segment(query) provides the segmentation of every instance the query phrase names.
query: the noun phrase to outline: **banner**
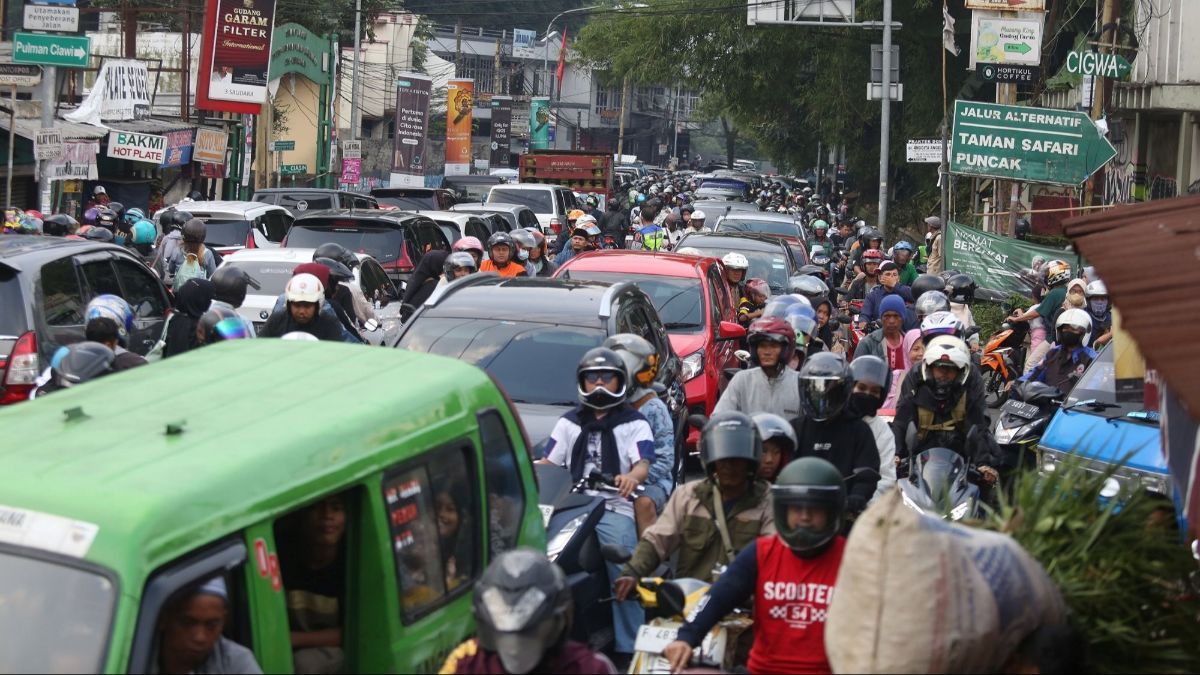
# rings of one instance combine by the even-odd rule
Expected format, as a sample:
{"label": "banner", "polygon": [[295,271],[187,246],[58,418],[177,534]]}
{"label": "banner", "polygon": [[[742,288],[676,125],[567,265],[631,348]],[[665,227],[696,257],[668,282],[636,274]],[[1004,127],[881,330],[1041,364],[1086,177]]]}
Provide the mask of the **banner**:
{"label": "banner", "polygon": [[219,130],[204,128],[197,128],[195,137],[192,160],[199,163],[220,165],[225,163],[225,159],[228,137],[227,133]]}
{"label": "banner", "polygon": [[474,99],[474,83],[472,79],[450,79],[447,90],[447,115],[445,157],[445,175],[469,175],[472,155],[471,150],[471,141]]}
{"label": "banner", "polygon": [[512,98],[505,96],[493,96],[491,103],[491,111],[490,168],[508,168],[510,164],[510,137],[512,117]]}
{"label": "banner", "polygon": [[362,160],[359,158],[343,158],[340,183],[347,184],[353,186],[357,186],[361,178],[361,168]]}
{"label": "banner", "polygon": [[166,157],[167,140],[165,136],[113,130],[108,136],[107,143],[107,157],[161,165]]}
{"label": "banner", "polygon": [[562,80],[564,76],[567,51],[567,27],[564,26],[557,67],[556,71],[557,93],[557,100],[561,101]]}
{"label": "banner", "polygon": [[1041,273],[1034,270],[1034,258],[1041,258],[1042,262],[1060,258],[1070,264],[1077,275],[1082,265],[1082,259],[1069,250],[1037,245],[1000,235],[993,234],[952,222],[945,228],[943,246],[946,270],[952,269],[970,275],[983,293],[977,293],[977,297],[989,300],[1002,300],[1012,293],[1031,296],[1032,290],[1040,281]]}
{"label": "banner", "polygon": [[161,165],[162,168],[182,166],[191,162],[193,142],[193,130],[189,129],[165,133],[167,141],[165,157]]}
{"label": "banner", "polygon": [[97,141],[68,141],[63,144],[63,154],[57,159],[42,163],[44,174],[50,181],[73,180],[94,180],[98,179],[97,166],[97,156],[101,147]]}
{"label": "banner", "polygon": [[390,184],[396,187],[424,187],[425,158],[432,80],[427,76],[411,73],[400,73],[398,77],[394,148],[394,158]]}
{"label": "banner", "polygon": [[531,102],[529,122],[530,126],[530,149],[548,149],[550,145],[550,97],[534,97]]}
{"label": "banner", "polygon": [[208,0],[207,4],[199,70],[197,77],[196,108],[210,110],[249,114],[259,114],[267,95],[268,70],[270,66],[275,4],[275,0]]}
{"label": "banner", "polygon": [[105,60],[90,91],[78,108],[63,115],[64,119],[77,123],[103,126],[102,121],[124,121],[147,118],[150,114],[149,76],[145,63],[132,60]]}

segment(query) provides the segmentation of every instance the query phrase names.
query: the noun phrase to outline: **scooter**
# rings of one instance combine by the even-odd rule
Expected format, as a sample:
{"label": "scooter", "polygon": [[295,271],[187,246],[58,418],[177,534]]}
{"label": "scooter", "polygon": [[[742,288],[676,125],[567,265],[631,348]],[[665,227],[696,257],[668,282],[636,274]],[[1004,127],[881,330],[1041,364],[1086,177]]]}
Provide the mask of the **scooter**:
{"label": "scooter", "polygon": [[1044,431],[1062,403],[1065,396],[1059,389],[1041,382],[1031,381],[1013,384],[1009,399],[1004,403],[994,429],[994,436],[1003,456],[1003,465],[997,468],[1004,477],[1008,478],[1022,467],[1036,467],[1037,447]]}
{"label": "scooter", "polygon": [[985,393],[989,407],[999,407],[1007,397],[1010,385],[1022,372],[1024,359],[1021,351],[1028,329],[1027,324],[1013,324],[1003,323],[1000,331],[990,337],[983,350],[980,360],[980,372],[984,379]]}
{"label": "scooter", "polygon": [[914,510],[941,518],[957,521],[967,518],[977,518],[982,514],[980,488],[975,484],[979,479],[964,457],[948,448],[935,447],[926,450],[911,458],[907,478],[896,480],[902,495],[902,502]]}

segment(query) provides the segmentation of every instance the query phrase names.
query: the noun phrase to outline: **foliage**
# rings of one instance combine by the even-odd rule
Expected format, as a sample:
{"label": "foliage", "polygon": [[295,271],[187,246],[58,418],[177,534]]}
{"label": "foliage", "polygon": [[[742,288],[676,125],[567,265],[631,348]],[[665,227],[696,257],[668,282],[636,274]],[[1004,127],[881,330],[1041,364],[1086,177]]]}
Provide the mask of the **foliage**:
{"label": "foliage", "polygon": [[1121,494],[1121,501],[1101,499],[1100,492],[1106,481],[1119,469],[1115,466],[1102,473],[1088,471],[1076,461],[1059,464],[1055,471],[1042,475],[1033,470],[1017,477],[1011,499],[1004,499],[983,526],[1012,535],[1047,571],[1062,591],[1072,622],[1089,643],[1088,665],[1094,672],[1190,672],[1200,663],[1200,627],[1197,598],[1186,582],[1195,565],[1174,527],[1173,504],[1139,487]]}
{"label": "foliage", "polygon": [[1032,302],[1030,298],[1017,294],[1011,294],[1004,303],[982,301],[976,300],[971,306],[972,314],[979,329],[980,339],[984,343],[999,330],[1013,307],[1028,307]]}

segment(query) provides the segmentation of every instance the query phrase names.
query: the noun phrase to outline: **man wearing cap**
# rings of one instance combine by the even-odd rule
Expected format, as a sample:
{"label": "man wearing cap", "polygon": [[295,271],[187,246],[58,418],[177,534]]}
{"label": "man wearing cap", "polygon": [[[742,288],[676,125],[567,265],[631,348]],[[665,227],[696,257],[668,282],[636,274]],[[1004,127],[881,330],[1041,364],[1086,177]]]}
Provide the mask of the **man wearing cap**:
{"label": "man wearing cap", "polygon": [[193,590],[183,592],[168,604],[159,622],[160,641],[149,669],[150,673],[201,673],[214,675],[243,673],[258,674],[263,673],[252,651],[222,635],[228,610],[229,599],[226,585],[222,576],[215,576]]}
{"label": "man wearing cap", "polygon": [[899,294],[891,294],[883,298],[879,305],[881,327],[862,338],[854,351],[855,357],[870,355],[878,357],[888,363],[889,370],[904,369],[903,338],[903,328],[907,310],[904,301]]}
{"label": "man wearing cap", "polygon": [[872,288],[866,295],[860,317],[863,324],[879,319],[881,314],[880,304],[886,296],[899,296],[908,305],[914,304],[914,300],[909,287],[899,283],[900,275],[899,267],[894,261],[886,260],[880,265],[878,274],[879,284]]}
{"label": "man wearing cap", "polygon": [[927,261],[926,266],[926,272],[932,274],[940,274],[944,269],[942,230],[943,224],[941,218],[937,216],[931,216],[925,219],[928,229],[926,236]]}
{"label": "man wearing cap", "polygon": [[572,258],[589,250],[589,234],[587,230],[587,225],[591,224],[595,221],[590,220],[590,216],[584,216],[580,221],[575,224],[571,231],[571,235],[567,246],[566,244],[555,260],[555,265],[560,267]]}

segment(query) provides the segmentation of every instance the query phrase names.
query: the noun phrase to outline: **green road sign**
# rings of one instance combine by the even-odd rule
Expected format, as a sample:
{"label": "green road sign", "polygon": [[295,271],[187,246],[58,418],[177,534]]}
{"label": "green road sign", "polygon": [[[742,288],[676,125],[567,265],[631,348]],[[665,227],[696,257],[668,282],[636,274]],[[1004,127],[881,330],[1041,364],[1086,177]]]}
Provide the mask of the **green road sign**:
{"label": "green road sign", "polygon": [[1098,133],[1094,123],[1086,114],[1078,112],[957,100],[955,104],[954,122],[950,154],[950,173],[1037,183],[1078,186],[1117,154],[1114,147]]}
{"label": "green road sign", "polygon": [[272,142],[272,151],[293,151],[295,148],[295,140],[277,140]]}
{"label": "green road sign", "polygon": [[280,175],[302,175],[308,173],[308,169],[307,164],[284,164],[280,165]]}
{"label": "green road sign", "polygon": [[1033,48],[1027,43],[1021,42],[1023,43],[1004,43],[1004,51],[1011,53],[1028,54]]}
{"label": "green road sign", "polygon": [[90,48],[90,38],[85,36],[28,33],[16,32],[13,36],[13,62],[80,68],[87,67]]}
{"label": "green road sign", "polygon": [[1089,75],[1122,80],[1128,78],[1132,69],[1130,62],[1120,55],[1079,50],[1070,52],[1067,56],[1066,63],[1067,71],[1074,74]]}

